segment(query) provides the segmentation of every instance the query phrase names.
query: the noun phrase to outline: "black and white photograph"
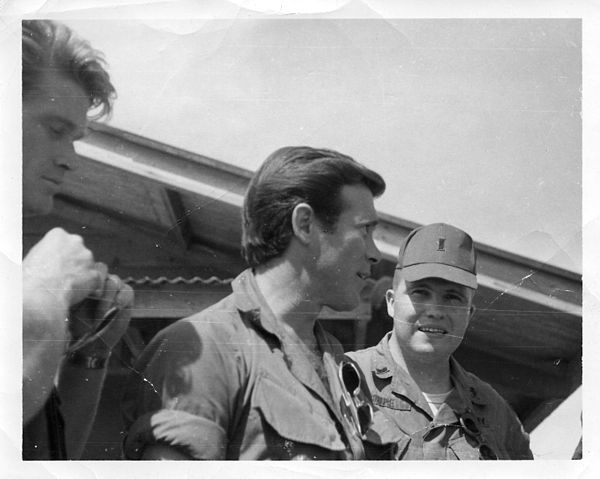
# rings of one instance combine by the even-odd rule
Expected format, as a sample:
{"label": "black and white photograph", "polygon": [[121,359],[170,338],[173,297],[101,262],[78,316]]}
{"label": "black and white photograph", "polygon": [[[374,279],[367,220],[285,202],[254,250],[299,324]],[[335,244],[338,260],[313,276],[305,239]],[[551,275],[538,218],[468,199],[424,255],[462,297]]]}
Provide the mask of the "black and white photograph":
{"label": "black and white photograph", "polygon": [[[555,2],[546,11],[533,1],[513,11],[508,4],[489,10],[468,1],[427,11],[386,1],[274,2],[269,0],[196,2],[0,2],[2,69],[2,219],[7,233],[0,243],[3,301],[5,312],[1,451],[11,477],[131,477],[141,473],[211,477],[430,476],[437,469],[444,474],[586,477],[595,468],[594,413],[598,300],[600,219],[595,183],[600,177],[593,150],[598,124],[596,59],[589,59],[597,42],[598,8]],[[432,460],[454,461],[438,467]]]}

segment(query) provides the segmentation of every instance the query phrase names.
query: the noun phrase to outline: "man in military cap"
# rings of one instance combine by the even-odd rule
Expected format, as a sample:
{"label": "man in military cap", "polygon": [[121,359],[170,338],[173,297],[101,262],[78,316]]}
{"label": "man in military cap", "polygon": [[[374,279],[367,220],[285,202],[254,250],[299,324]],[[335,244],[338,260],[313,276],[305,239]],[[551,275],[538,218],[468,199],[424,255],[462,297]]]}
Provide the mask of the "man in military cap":
{"label": "man in military cap", "polygon": [[396,459],[420,460],[485,459],[532,459],[528,437],[514,412],[502,397],[488,384],[463,369],[452,356],[461,343],[473,314],[473,298],[477,288],[476,255],[472,238],[465,232],[450,225],[439,223],[417,228],[409,234],[400,250],[392,288],[386,292],[387,311],[394,321],[393,329],[376,346],[350,354],[363,372],[375,405],[395,424],[402,435],[395,452]]}

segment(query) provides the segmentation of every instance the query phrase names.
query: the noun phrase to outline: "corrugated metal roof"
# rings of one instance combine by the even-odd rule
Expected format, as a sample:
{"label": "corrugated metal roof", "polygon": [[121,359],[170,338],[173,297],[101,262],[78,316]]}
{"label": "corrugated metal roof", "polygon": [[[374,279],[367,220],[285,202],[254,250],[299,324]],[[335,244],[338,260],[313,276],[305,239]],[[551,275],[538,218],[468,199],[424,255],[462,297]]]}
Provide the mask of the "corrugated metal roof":
{"label": "corrugated metal roof", "polygon": [[123,279],[124,282],[131,285],[143,285],[182,284],[191,285],[195,284],[210,285],[227,285],[231,283],[234,278],[224,278],[224,279],[213,276],[207,278],[203,278],[196,276],[190,278],[186,278],[179,276],[174,278],[170,278],[163,276],[153,278],[148,276],[145,276],[140,278],[127,277]]}

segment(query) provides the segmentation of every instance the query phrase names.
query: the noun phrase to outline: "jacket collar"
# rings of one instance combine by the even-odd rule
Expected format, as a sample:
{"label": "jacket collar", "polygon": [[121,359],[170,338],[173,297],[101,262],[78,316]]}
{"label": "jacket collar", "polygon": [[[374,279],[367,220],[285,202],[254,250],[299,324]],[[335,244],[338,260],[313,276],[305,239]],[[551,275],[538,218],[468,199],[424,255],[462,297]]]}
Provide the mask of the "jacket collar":
{"label": "jacket collar", "polygon": [[253,273],[251,269],[246,269],[236,277],[232,283],[232,289],[234,293],[234,300],[240,316],[249,321],[254,327],[275,337],[281,345],[281,333],[276,321],[275,317],[258,287]]}
{"label": "jacket collar", "polygon": [[[257,285],[252,269],[245,269],[232,283],[236,306],[241,317],[250,322],[254,328],[276,340],[284,355],[287,365],[294,376],[308,388],[313,391],[336,412],[331,396],[311,364],[297,339],[292,337],[282,329]],[[336,364],[343,356],[341,351],[336,350],[319,322],[317,320],[314,331],[315,335],[325,358],[331,358]],[[329,381],[336,380],[328,375]]]}
{"label": "jacket collar", "polygon": [[375,348],[376,353],[372,357],[372,362],[371,366],[373,374],[381,379],[391,379],[391,388],[394,394],[405,397],[416,406],[432,415],[432,413],[423,395],[417,385],[407,372],[395,363],[392,357],[389,347],[389,342],[392,332],[388,332]]}
{"label": "jacket collar", "polygon": [[461,392],[461,398],[464,403],[471,403],[478,406],[485,406],[487,403],[485,399],[482,395],[481,387],[472,375],[468,374],[453,357],[450,357],[450,365],[451,377],[456,391]]}
{"label": "jacket collar", "polygon": [[[432,415],[432,411],[418,386],[406,371],[394,362],[389,347],[389,342],[392,332],[388,332],[375,348],[375,353],[372,357],[371,364],[372,373],[379,378],[391,380],[391,388],[394,393],[405,397],[416,406]],[[458,363],[454,358],[450,356],[450,375],[455,388],[447,400],[454,410],[460,413],[469,408],[471,403],[481,407],[486,405],[486,401],[482,397],[477,384]]]}

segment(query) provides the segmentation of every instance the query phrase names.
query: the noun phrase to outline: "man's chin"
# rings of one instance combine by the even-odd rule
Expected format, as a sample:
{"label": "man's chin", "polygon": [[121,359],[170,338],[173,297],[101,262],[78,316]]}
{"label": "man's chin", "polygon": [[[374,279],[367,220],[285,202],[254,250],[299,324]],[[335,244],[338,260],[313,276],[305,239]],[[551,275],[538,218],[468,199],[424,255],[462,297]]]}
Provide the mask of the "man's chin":
{"label": "man's chin", "polygon": [[35,201],[23,201],[23,218],[47,215],[51,213],[54,205],[53,197],[39,198]]}
{"label": "man's chin", "polygon": [[340,300],[335,302],[331,302],[324,305],[336,312],[349,312],[355,310],[360,304],[358,297],[354,300],[347,300],[349,299],[344,300],[340,298]]}
{"label": "man's chin", "polygon": [[448,358],[452,354],[453,350],[447,345],[441,344],[434,341],[424,341],[412,345],[412,350],[420,355],[427,356],[431,358]]}

